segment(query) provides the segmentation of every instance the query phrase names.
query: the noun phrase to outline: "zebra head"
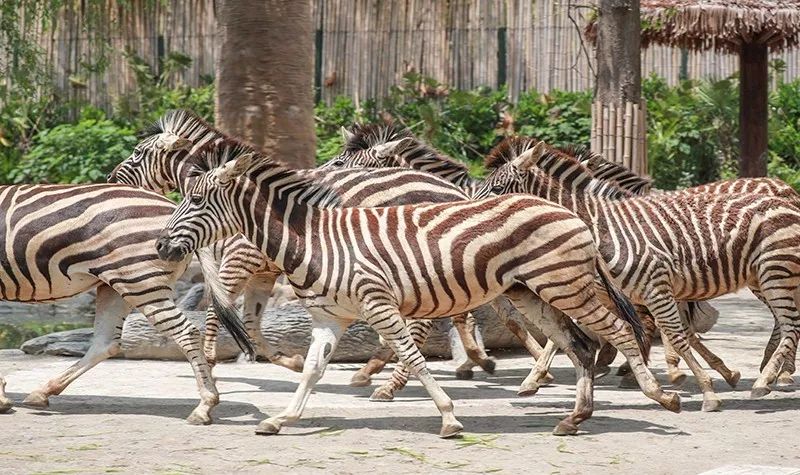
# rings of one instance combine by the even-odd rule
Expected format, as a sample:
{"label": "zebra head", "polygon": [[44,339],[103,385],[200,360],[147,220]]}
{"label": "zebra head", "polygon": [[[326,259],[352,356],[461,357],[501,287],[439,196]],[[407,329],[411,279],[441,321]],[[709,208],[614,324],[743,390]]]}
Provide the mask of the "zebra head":
{"label": "zebra head", "polygon": [[392,125],[376,124],[354,124],[349,131],[342,126],[341,131],[345,144],[344,151],[336,156],[318,168],[379,168],[404,166],[400,153],[415,142],[411,133],[406,129]]}
{"label": "zebra head", "polygon": [[186,177],[190,166],[187,159],[190,151],[195,150],[209,141],[222,135],[193,113],[185,110],[175,110],[168,112],[139,134],[141,140],[135,147],[131,155],[117,166],[108,176],[108,182],[122,183],[164,193],[186,187]]}
{"label": "zebra head", "polygon": [[545,151],[546,145],[542,142],[535,139],[524,137],[511,137],[504,140],[493,149],[485,159],[485,167],[493,170],[477,189],[473,196],[474,199],[480,199],[492,196],[513,193],[528,193],[532,174],[537,162]]}
{"label": "zebra head", "polygon": [[221,144],[209,150],[200,151],[197,155],[216,154],[223,156],[223,165],[206,172],[200,165],[193,170],[193,182],[190,188],[185,191],[185,196],[173,213],[157,241],[156,248],[161,259],[169,261],[181,260],[190,253],[243,231],[241,221],[237,219],[236,197],[243,189],[240,178],[253,164],[255,153],[248,146]]}

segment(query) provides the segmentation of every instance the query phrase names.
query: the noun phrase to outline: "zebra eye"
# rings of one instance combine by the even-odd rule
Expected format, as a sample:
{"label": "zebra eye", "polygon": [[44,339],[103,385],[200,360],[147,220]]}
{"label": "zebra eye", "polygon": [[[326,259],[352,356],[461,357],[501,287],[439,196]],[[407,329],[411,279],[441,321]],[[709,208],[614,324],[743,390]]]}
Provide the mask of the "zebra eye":
{"label": "zebra eye", "polygon": [[191,194],[190,200],[192,204],[198,205],[202,203],[203,199],[202,195],[197,194],[193,194],[192,196]]}
{"label": "zebra eye", "polygon": [[344,160],[340,159],[337,159],[333,161],[332,165],[338,167],[344,166],[345,164]]}
{"label": "zebra eye", "polygon": [[501,185],[494,185],[491,189],[492,193],[499,194],[500,194],[504,191],[504,187]]}

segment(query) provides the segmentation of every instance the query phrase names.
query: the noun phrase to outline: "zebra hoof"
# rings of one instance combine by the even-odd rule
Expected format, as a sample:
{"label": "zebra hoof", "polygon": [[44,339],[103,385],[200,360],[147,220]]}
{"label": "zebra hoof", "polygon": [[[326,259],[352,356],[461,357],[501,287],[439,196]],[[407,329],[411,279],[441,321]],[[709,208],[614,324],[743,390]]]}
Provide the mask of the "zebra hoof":
{"label": "zebra hoof", "polygon": [[702,412],[717,412],[721,410],[722,402],[716,395],[705,397],[701,408]]}
{"label": "zebra hoof", "polygon": [[469,380],[473,379],[474,375],[474,373],[472,369],[468,369],[464,370],[460,369],[457,369],[455,373],[456,379],[461,380]]}
{"label": "zebra hoof", "polygon": [[639,389],[639,385],[634,376],[633,373],[628,373],[621,379],[618,387],[622,389]]}
{"label": "zebra hoof", "polygon": [[782,372],[778,377],[777,381],[777,385],[785,387],[786,386],[790,386],[794,385],[794,381],[792,376],[791,374],[786,372]]}
{"label": "zebra hoof", "polygon": [[389,402],[393,401],[394,397],[393,391],[387,388],[383,387],[379,387],[374,391],[370,397],[370,401],[375,402]]}
{"label": "zebra hoof", "polygon": [[211,417],[207,414],[199,413],[195,411],[186,419],[189,425],[211,425],[212,421]]}
{"label": "zebra hoof", "polygon": [[371,380],[370,376],[363,373],[359,371],[353,375],[349,384],[353,387],[365,387],[371,385]]}
{"label": "zebra hoof", "polygon": [[8,412],[12,407],[12,403],[9,399],[2,397],[4,398],[0,398],[0,414]]}
{"label": "zebra hoof", "polygon": [[555,379],[553,375],[551,373],[547,372],[544,376],[540,378],[539,382],[542,386],[551,384]]}
{"label": "zebra hoof", "polygon": [[616,375],[619,376],[624,376],[631,373],[631,369],[629,364],[625,361],[618,369]]}
{"label": "zebra hoof", "polygon": [[729,378],[726,378],[726,382],[728,383],[731,388],[736,388],[741,377],[741,373],[738,371],[734,370],[731,374]]}
{"label": "zebra hoof", "polygon": [[255,431],[256,435],[274,435],[279,433],[281,428],[280,424],[274,422],[269,419],[266,419],[259,423]]}
{"label": "zebra hoof", "polygon": [[34,391],[29,394],[23,401],[23,405],[28,407],[40,409],[45,409],[49,407],[49,399],[47,395],[40,391]]}
{"label": "zebra hoof", "polygon": [[598,380],[604,377],[609,374],[611,370],[610,367],[606,365],[606,366],[595,367],[595,375],[593,379]]}
{"label": "zebra hoof", "polygon": [[668,379],[671,385],[678,387],[682,386],[685,382],[687,377],[686,374],[681,371],[676,371],[668,373]]}
{"label": "zebra hoof", "polygon": [[443,425],[439,435],[440,438],[449,438],[453,437],[457,435],[463,431],[463,425],[456,421],[455,423],[447,424]]}
{"label": "zebra hoof", "polygon": [[520,387],[517,393],[519,397],[530,397],[535,395],[538,391],[541,386],[537,383],[530,383],[526,384],[524,383]]}
{"label": "zebra hoof", "polygon": [[665,393],[665,397],[660,403],[663,407],[672,412],[677,413],[681,413],[681,399],[679,394],[673,392],[671,393]]}
{"label": "zebra hoof", "polygon": [[751,391],[751,399],[757,399],[765,396],[771,392],[771,389],[767,387],[754,387]]}
{"label": "zebra hoof", "polygon": [[489,374],[494,374],[496,367],[496,363],[494,360],[490,359],[486,359],[481,362],[480,365],[483,370]]}
{"label": "zebra hoof", "polygon": [[575,435],[578,431],[578,427],[573,423],[569,421],[563,420],[553,429],[553,435],[558,436],[564,436]]}

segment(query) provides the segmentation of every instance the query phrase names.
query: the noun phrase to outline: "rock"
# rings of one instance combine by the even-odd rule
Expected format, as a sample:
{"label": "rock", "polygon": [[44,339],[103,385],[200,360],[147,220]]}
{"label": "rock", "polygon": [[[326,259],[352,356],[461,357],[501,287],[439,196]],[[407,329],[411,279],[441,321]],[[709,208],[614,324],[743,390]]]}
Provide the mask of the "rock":
{"label": "rock", "polygon": [[[122,341],[122,349],[119,357],[134,359],[185,360],[184,356],[177,345],[169,338],[156,331],[143,315],[139,313],[133,313],[127,317],[123,330]],[[64,356],[82,356],[88,350],[93,334],[93,329],[86,328],[76,330],[54,333],[35,338],[24,343],[20,349],[29,354],[46,354]],[[218,337],[217,355],[219,360],[227,360],[234,359],[241,353],[238,347],[223,327]],[[183,313],[202,331],[204,327],[205,311],[190,311]]]}
{"label": "rock", "polygon": [[21,350],[29,354],[45,354],[57,356],[82,356],[88,350],[93,333],[93,328],[83,328],[79,329],[52,333],[31,339],[22,344]]}
{"label": "rock", "polygon": [[192,285],[179,299],[176,304],[182,311],[197,311],[204,310],[207,306],[205,296],[205,285],[201,283],[197,283]]}
{"label": "rock", "polygon": [[[311,321],[308,313],[298,302],[290,302],[278,307],[270,307],[265,310],[262,321],[262,332],[273,349],[287,355],[305,354],[310,343]],[[126,320],[123,331],[121,357],[135,359],[185,360],[182,352],[169,338],[158,333],[140,313],[133,313]],[[24,343],[22,348],[26,353],[74,356],[81,356],[88,350],[93,332],[91,328],[55,333],[32,339]],[[379,346],[379,336],[363,322],[355,322],[345,333],[333,357],[336,362],[365,362]],[[500,321],[489,306],[484,306],[474,312],[482,331],[482,337],[486,348],[498,348],[519,347],[519,343]],[[436,321],[433,332],[421,351],[427,356],[449,358],[451,353],[448,332],[451,327],[450,319],[441,319]],[[219,360],[235,359],[241,351],[223,328],[219,334],[217,354]],[[203,332],[206,311],[184,311],[184,314]],[[201,291],[202,284],[194,286],[181,302],[186,305],[191,296],[197,297]]]}

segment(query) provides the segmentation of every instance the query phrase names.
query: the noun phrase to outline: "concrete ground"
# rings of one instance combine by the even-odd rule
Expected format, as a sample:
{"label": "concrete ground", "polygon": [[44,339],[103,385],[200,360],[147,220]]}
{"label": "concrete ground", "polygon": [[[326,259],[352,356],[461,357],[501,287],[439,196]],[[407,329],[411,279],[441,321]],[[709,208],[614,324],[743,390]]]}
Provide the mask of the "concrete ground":
{"label": "concrete ground", "polygon": [[[304,473],[520,473],[701,473],[800,473],[800,392],[797,387],[779,388],[761,400],[748,399],[772,324],[770,314],[753,298],[733,297],[714,301],[721,314],[720,322],[704,339],[730,366],[743,372],[738,389],[730,389],[716,374],[712,375],[724,405],[720,413],[700,413],[701,398],[691,377],[681,390],[683,413],[671,414],[636,391],[616,388],[620,378],[612,375],[597,382],[595,416],[581,425],[581,435],[561,438],[550,435],[552,428],[573,406],[574,374],[566,358],[558,355],[553,372],[558,381],[532,398],[518,399],[515,389],[530,369],[530,359],[518,354],[496,354],[499,368],[494,376],[478,372],[472,381],[454,381],[450,362],[431,362],[434,374],[454,401],[466,434],[460,439],[442,440],[437,437],[440,421],[437,410],[416,381],[393,403],[369,403],[370,388],[350,388],[347,383],[356,365],[333,364],[311,397],[303,420],[274,437],[255,436],[253,430],[258,421],[286,406],[300,376],[273,365],[239,363],[219,365],[215,370],[222,399],[212,426],[194,427],[183,422],[198,400],[195,385],[188,363],[144,361],[107,361],[85,375],[58,397],[52,397],[50,411],[16,407],[12,413],[0,415],[0,473],[265,473],[290,471]],[[24,356],[17,352],[0,352],[0,373],[6,376],[10,398],[18,405],[26,394],[72,362],[66,358]],[[653,371],[664,382],[663,354],[659,346],[653,351]],[[387,371],[376,379],[385,381]]]}

